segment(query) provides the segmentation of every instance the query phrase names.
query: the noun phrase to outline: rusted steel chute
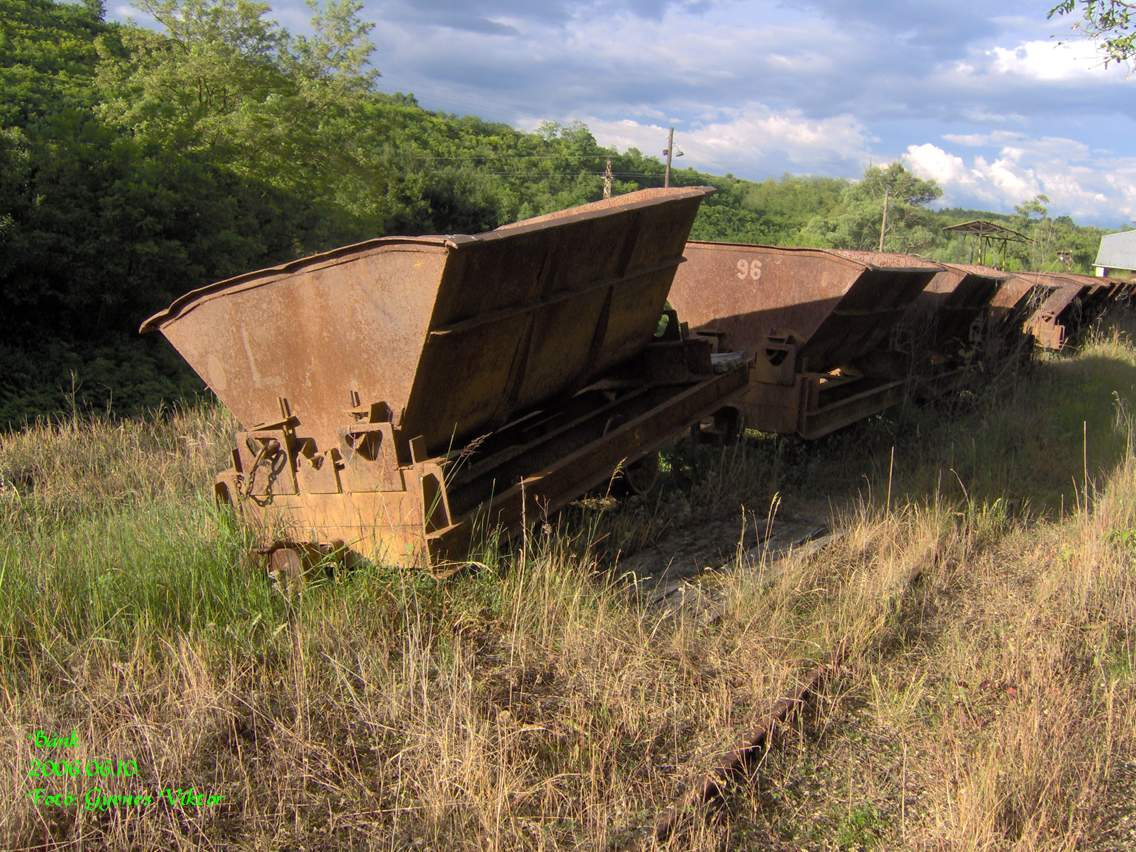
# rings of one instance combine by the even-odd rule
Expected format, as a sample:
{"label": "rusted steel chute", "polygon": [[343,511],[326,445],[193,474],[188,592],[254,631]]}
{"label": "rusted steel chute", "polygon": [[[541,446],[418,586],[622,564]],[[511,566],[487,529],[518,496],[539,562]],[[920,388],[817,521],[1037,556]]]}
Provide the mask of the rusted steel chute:
{"label": "rusted steel chute", "polygon": [[990,303],[999,286],[1000,277],[961,269],[942,263],[942,269],[920,295],[909,315],[915,328],[930,327],[928,347],[936,357],[950,363],[957,362],[962,353],[981,345],[985,331],[984,326]]}
{"label": "rusted steel chute", "polygon": [[[1011,334],[1019,327],[1034,339],[1039,347],[1058,351],[1069,342],[1075,340],[1093,323],[1115,306],[1127,302],[1129,283],[1118,279],[1102,278],[1077,273],[1020,271],[999,273],[1004,277],[1000,288],[991,301],[991,317],[993,322],[999,323],[1006,334]],[[966,266],[962,268],[981,270],[989,267]]]}
{"label": "rusted steel chute", "polygon": [[[1005,334],[1013,334],[1019,324],[1021,332],[1031,336],[1038,347],[1048,349],[1059,349],[1064,345],[1068,328],[1079,314],[1080,297],[1090,289],[1086,286],[1056,274],[1027,271],[1001,272],[1006,277],[991,302],[991,321],[1000,324]],[[965,265],[960,268],[975,270],[991,269],[987,267]]]}
{"label": "rusted steel chute", "polygon": [[841,255],[883,267],[927,269],[935,272],[933,277],[897,324],[893,348],[907,359],[899,365],[910,375],[911,391],[918,399],[938,396],[961,387],[970,380],[988,344],[986,325],[990,302],[999,287],[999,278],[983,271],[938,263],[910,254],[860,251],[838,251]]}
{"label": "rusted steel chute", "polygon": [[1086,274],[1062,272],[1062,277],[1091,287],[1083,309],[1083,321],[1086,326],[1103,318],[1115,307],[1128,301],[1132,285],[1125,280],[1109,276],[1091,276]]}
{"label": "rusted steel chute", "polygon": [[1086,301],[1094,289],[1092,285],[1076,281],[1061,275],[1046,273],[1027,273],[1038,280],[1051,286],[1051,290],[1041,303],[1034,315],[1027,321],[1027,325],[1040,347],[1053,350],[1061,350],[1083,328]]}
{"label": "rusted steel chute", "polygon": [[955,268],[984,274],[999,281],[987,309],[987,341],[1000,341],[1004,351],[1028,353],[1034,345],[1034,339],[1028,327],[1029,320],[1052,291],[1053,285],[1031,273],[1009,272],[986,266],[970,264],[950,264]]}

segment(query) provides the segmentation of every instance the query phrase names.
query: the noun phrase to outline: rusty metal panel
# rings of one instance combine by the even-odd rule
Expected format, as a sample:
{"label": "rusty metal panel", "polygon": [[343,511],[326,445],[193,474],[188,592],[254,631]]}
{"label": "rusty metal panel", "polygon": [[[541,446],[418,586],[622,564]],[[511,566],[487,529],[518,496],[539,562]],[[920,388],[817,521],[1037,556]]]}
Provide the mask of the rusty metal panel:
{"label": "rusty metal panel", "polygon": [[159,329],[247,430],[282,418],[279,398],[285,398],[302,419],[304,433],[329,447],[351,404],[350,391],[356,391],[365,402],[385,400],[395,407],[406,402],[414,380],[418,356],[427,332],[435,294],[429,282],[439,280],[447,262],[446,240],[435,238],[373,240],[227,280],[191,292],[143,323],[142,332]]}
{"label": "rusty metal panel", "polygon": [[937,345],[942,348],[969,341],[976,323],[984,319],[992,299],[999,289],[1000,279],[986,274],[958,269],[947,264],[943,271],[936,275],[917,300],[915,310],[925,317],[933,317]]}
{"label": "rusty metal panel", "polygon": [[826,371],[846,364],[884,344],[895,324],[935,274],[934,268],[885,268],[830,251],[688,241],[685,264],[676,273],[669,300],[691,327],[723,334],[729,346],[761,354],[770,340],[791,338],[797,342],[801,370]]}
{"label": "rusty metal panel", "polygon": [[[740,363],[736,367],[678,384],[631,393],[611,408],[593,411],[567,428],[554,431],[526,447],[522,458],[474,477],[472,481],[459,475],[452,484],[454,504],[468,507],[453,526],[429,537],[431,559],[462,560],[468,552],[471,539],[482,529],[500,528],[517,531],[525,518],[538,518],[561,508],[578,495],[610,481],[614,468],[625,466],[662,447],[677,434],[722,408],[739,406],[746,389],[747,367]],[[572,433],[601,423],[612,425],[584,441]],[[486,495],[484,479],[495,478],[495,486]],[[469,488],[476,494],[471,498],[461,493]]]}
{"label": "rusty metal panel", "polygon": [[806,373],[798,375],[792,385],[752,383],[746,398],[747,425],[762,431],[798,435],[809,440],[820,438],[886,410],[903,401],[907,391],[904,380],[847,375]]}
{"label": "rusty metal panel", "polygon": [[953,357],[961,346],[969,343],[976,332],[975,324],[981,322],[998,287],[1002,276],[983,271],[933,262],[914,255],[898,253],[842,251],[838,253],[880,266],[891,267],[926,268],[936,270],[935,276],[918,296],[902,320],[909,332],[927,337],[922,342],[925,349],[943,357]]}
{"label": "rusty metal panel", "polygon": [[1107,284],[1098,282],[1094,284],[1088,284],[1090,290],[1084,297],[1081,320],[1083,326],[1087,326],[1104,316],[1112,304],[1114,288]]}
{"label": "rusty metal panel", "polygon": [[329,447],[350,407],[385,402],[406,436],[422,435],[427,449],[435,453],[506,421],[517,411],[578,387],[600,372],[634,355],[651,336],[691,224],[707,188],[646,190],[514,224],[481,235],[376,239],[222,281],[189,293],[143,323],[142,332],[159,328],[246,428],[295,415],[302,433]]}
{"label": "rusty metal panel", "polygon": [[1064,277],[1090,287],[1090,292],[1086,298],[1084,306],[1084,318],[1086,322],[1092,322],[1102,317],[1115,305],[1124,300],[1126,292],[1126,283],[1121,280],[1106,276],[1093,276],[1077,273],[1061,273]]}
{"label": "rusty metal panel", "polygon": [[1073,280],[1065,276],[1052,273],[1031,273],[1036,277],[1044,281],[1051,283],[1054,289],[1041,307],[1057,316],[1073,307],[1077,301],[1089,293],[1092,287],[1087,284]]}
{"label": "rusty metal panel", "polygon": [[[602,381],[574,397],[528,414],[482,444],[466,448],[462,460],[426,459],[403,465],[375,454],[372,464],[389,467],[390,476],[376,476],[366,489],[330,491],[256,489],[256,499],[248,499],[247,466],[238,465],[218,477],[217,494],[240,512],[266,550],[286,548],[302,553],[313,545],[334,547],[381,562],[423,567],[442,574],[463,563],[479,533],[498,528],[515,532],[528,520],[543,518],[590,488],[610,481],[616,468],[629,466],[722,409],[737,409],[747,386],[748,364],[740,358],[721,369],[708,364],[706,373],[683,367],[690,359],[680,358],[676,370],[669,342],[648,344],[634,360],[659,358],[671,365],[661,383],[642,385],[620,380],[610,392]],[[698,338],[679,342],[697,349],[707,345]],[[280,440],[293,447],[284,429]],[[389,424],[377,425],[389,434]]]}
{"label": "rusty metal panel", "polygon": [[989,316],[992,334],[1007,338],[1014,337],[1027,332],[1032,333],[1031,320],[1037,313],[1041,305],[1052,295],[1059,284],[1041,275],[1029,272],[1006,272],[987,266],[969,264],[956,264],[957,268],[1000,278],[1000,283],[989,304]]}
{"label": "rusty metal panel", "polygon": [[855,368],[857,362],[886,348],[893,329],[941,267],[922,261],[906,265],[884,265],[861,253],[698,242],[687,243],[686,262],[676,274],[669,299],[692,328],[717,335],[729,348],[746,350],[755,356],[754,373],[746,394],[744,409],[747,425],[763,431],[798,434],[809,438],[823,435],[888,408],[903,397],[903,382],[890,377],[872,377]]}
{"label": "rusty metal panel", "polygon": [[1130,282],[1123,282],[1118,289],[1120,291],[1117,300],[1120,304],[1131,307],[1136,300],[1136,283]]}

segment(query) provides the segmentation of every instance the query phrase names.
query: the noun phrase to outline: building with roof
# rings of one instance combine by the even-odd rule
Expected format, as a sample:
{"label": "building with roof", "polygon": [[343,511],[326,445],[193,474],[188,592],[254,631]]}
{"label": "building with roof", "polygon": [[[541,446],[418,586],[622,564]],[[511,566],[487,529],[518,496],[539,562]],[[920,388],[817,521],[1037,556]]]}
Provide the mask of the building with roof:
{"label": "building with roof", "polygon": [[1107,276],[1116,271],[1136,271],[1136,229],[1102,236],[1097,258],[1094,265],[1098,276]]}

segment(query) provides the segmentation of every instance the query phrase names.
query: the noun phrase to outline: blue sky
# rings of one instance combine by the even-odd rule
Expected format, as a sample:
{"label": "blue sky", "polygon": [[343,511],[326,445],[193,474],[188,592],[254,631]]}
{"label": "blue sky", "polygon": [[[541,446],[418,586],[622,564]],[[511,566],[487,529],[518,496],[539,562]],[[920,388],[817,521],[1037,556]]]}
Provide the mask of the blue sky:
{"label": "blue sky", "polygon": [[[610,0],[530,2],[523,0],[365,0],[383,90],[413,92],[425,107],[476,115],[530,129],[543,120],[583,120],[602,144],[657,153],[665,146],[666,127],[674,124],[683,165],[756,179],[790,173],[856,177],[867,164],[900,160],[916,173],[940,181],[947,203],[1005,211],[1040,192],[1049,196],[1052,215],[1068,214],[1086,223],[1120,226],[1136,218],[1136,79],[1126,67],[1104,67],[1100,53],[1071,29],[1071,19],[1046,20],[1052,0],[981,2],[974,0],[797,0]],[[303,29],[309,14],[301,0],[274,0],[273,11],[288,28]]]}

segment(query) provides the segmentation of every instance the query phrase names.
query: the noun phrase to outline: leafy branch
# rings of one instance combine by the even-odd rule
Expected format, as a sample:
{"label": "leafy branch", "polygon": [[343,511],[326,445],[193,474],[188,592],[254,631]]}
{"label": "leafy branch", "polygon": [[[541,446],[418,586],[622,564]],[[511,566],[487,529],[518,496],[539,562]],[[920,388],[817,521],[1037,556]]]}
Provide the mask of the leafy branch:
{"label": "leafy branch", "polygon": [[1136,10],[1136,3],[1119,0],[1063,0],[1049,10],[1048,18],[1059,17],[1076,13],[1080,8],[1081,22],[1074,24],[1074,28],[1084,32],[1089,38],[1099,42],[1106,55],[1105,65],[1111,62],[1129,62],[1136,54],[1136,34],[1133,30],[1133,14]]}

